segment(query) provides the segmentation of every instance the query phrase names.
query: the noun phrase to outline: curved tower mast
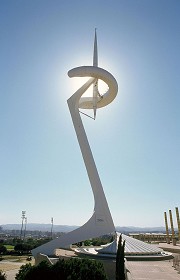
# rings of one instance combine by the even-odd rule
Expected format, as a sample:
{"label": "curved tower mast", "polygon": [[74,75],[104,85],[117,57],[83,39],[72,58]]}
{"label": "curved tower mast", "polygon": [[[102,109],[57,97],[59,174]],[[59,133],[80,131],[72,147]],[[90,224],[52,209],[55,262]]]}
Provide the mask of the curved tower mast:
{"label": "curved tower mast", "polygon": [[[73,231],[70,232],[39,247],[31,251],[35,257],[39,253],[43,253],[51,256],[56,248],[66,248],[75,243],[106,234],[114,232],[115,228],[103,189],[95,163],[81,118],[79,108],[86,109],[92,109],[94,112],[94,119],[96,116],[96,112],[97,108],[104,107],[114,100],[118,89],[117,83],[113,76],[110,73],[103,69],[98,67],[97,40],[96,29],[95,32],[93,62],[93,66],[85,66],[74,68],[68,72],[69,77],[91,77],[88,81],[69,98],[67,102],[68,104],[72,119],[83,158],[94,196],[94,211],[90,219],[82,226]],[[98,85],[98,79],[103,80],[108,85],[109,89],[103,96],[103,98],[99,96]],[[93,84],[93,97],[83,97],[84,92]]]}

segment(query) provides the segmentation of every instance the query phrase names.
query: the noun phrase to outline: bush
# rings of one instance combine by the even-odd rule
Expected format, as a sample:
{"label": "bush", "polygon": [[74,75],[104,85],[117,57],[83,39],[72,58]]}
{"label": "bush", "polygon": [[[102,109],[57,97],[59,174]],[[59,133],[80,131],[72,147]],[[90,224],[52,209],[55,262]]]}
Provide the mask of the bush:
{"label": "bush", "polygon": [[59,260],[56,264],[52,265],[48,264],[46,261],[42,261],[38,266],[33,266],[30,264],[23,265],[20,269],[18,274],[16,274],[15,280],[41,280],[39,279],[47,280],[79,280],[83,279],[90,280],[107,280],[107,279],[102,263],[86,259],[70,259],[68,260]]}
{"label": "bush", "polygon": [[0,269],[0,280],[6,280],[7,279],[6,274],[2,271]]}
{"label": "bush", "polygon": [[16,274],[15,279],[20,280],[22,280],[26,279],[27,274],[29,273],[32,267],[32,266],[29,262],[28,264],[21,266],[21,267],[18,273]]}
{"label": "bush", "polygon": [[25,243],[19,243],[14,246],[14,251],[20,253],[21,254],[26,253],[26,254],[30,252],[33,247],[29,244]]}
{"label": "bush", "polygon": [[4,245],[0,245],[0,254],[4,254],[3,255],[7,253],[7,249]]}

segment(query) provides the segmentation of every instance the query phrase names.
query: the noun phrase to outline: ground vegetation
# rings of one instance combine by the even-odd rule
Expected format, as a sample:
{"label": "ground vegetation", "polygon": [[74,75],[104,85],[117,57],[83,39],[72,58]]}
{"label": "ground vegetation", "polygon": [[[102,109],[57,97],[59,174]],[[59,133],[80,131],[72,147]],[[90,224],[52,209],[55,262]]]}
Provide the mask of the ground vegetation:
{"label": "ground vegetation", "polygon": [[7,278],[5,273],[1,270],[0,271],[0,280],[6,280]]}
{"label": "ground vegetation", "polygon": [[125,274],[125,265],[124,261],[125,263],[124,255],[125,241],[122,242],[122,235],[120,235],[119,239],[117,252],[116,259],[116,280],[124,280],[126,279]]}
{"label": "ground vegetation", "polygon": [[62,260],[64,259],[59,260],[56,264],[53,265],[49,264],[45,261],[41,262],[40,264],[36,266],[32,266],[31,264],[27,264],[21,267],[18,274],[16,275],[15,279],[18,280],[37,280],[41,279],[46,280],[81,280],[85,280],[83,279],[90,280],[107,280],[107,277],[102,263],[95,261],[87,259],[82,259],[72,258],[68,260]]}

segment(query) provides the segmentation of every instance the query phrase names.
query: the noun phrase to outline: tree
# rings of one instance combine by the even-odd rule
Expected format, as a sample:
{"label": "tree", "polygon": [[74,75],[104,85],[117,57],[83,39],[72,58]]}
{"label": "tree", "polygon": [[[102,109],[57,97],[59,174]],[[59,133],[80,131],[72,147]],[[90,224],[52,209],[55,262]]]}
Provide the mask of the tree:
{"label": "tree", "polygon": [[107,278],[102,263],[87,259],[77,259],[71,258],[73,259],[63,260],[59,260],[56,264],[52,265],[47,263],[46,261],[42,261],[38,266],[33,266],[30,264],[22,266],[19,271],[15,278],[17,280],[37,280],[41,279],[46,280],[60,280],[58,279],[64,280],[68,280],[66,279],[73,280],[85,280],[83,279],[90,280],[107,280]]}
{"label": "tree", "polygon": [[25,280],[26,278],[26,274],[27,276],[29,272],[30,273],[32,266],[29,262],[28,264],[22,265],[20,269],[17,274],[16,273],[15,279],[20,280]]}
{"label": "tree", "polygon": [[122,244],[122,235],[120,235],[119,239],[117,252],[116,259],[116,280],[124,280],[126,279],[125,274],[124,256],[125,241],[124,240]]}
{"label": "tree", "polygon": [[14,246],[14,251],[18,252],[22,254],[25,253],[29,253],[33,248],[33,246],[29,244],[25,243],[19,243]]}
{"label": "tree", "polygon": [[0,254],[3,255],[7,253],[7,249],[4,245],[0,245]]}

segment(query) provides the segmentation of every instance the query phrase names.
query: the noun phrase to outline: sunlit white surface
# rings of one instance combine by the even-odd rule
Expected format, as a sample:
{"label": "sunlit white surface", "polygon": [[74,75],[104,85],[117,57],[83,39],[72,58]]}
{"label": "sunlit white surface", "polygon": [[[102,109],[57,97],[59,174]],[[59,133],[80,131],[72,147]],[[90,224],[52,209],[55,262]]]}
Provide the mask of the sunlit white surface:
{"label": "sunlit white surface", "polygon": [[[145,242],[136,239],[123,234],[122,235],[122,242],[125,241],[125,257],[128,258],[132,258],[137,259],[135,258],[153,259],[153,258],[157,259],[157,258],[161,259],[166,258],[170,258],[172,254],[166,252],[162,249],[154,245],[145,243]],[[75,250],[78,254],[95,255],[98,257],[116,258],[116,256],[118,245],[120,233],[117,233],[117,238],[112,242],[106,245],[103,245],[102,248],[95,247],[89,248],[76,248]]]}

